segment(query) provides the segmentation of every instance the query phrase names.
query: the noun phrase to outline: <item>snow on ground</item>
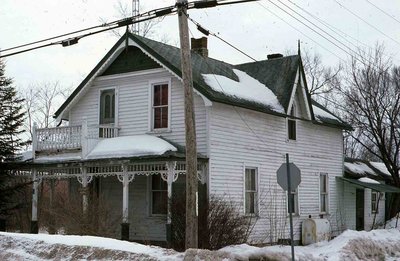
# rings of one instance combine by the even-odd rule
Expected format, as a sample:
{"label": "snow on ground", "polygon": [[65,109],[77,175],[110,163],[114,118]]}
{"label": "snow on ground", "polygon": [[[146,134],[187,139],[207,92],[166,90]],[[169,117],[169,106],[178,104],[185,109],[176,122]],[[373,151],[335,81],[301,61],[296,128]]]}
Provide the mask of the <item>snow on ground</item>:
{"label": "snow on ground", "polygon": [[273,111],[284,113],[284,110],[282,106],[279,102],[275,94],[266,86],[250,76],[244,72],[233,68],[234,73],[238,76],[239,80],[238,82],[221,75],[209,74],[202,74],[205,82],[214,90],[221,93],[238,98],[243,99],[272,107]]}
{"label": "snow on ground", "polygon": [[[88,236],[73,236],[40,234],[36,235],[0,232],[0,260],[110,260],[175,260],[179,261],[204,260],[222,261],[239,260],[246,261],[250,259],[261,260],[290,260],[290,246],[278,246],[256,247],[245,244],[226,247],[217,251],[190,249],[183,253],[172,250],[112,239]],[[400,231],[396,229],[380,229],[367,232],[348,230],[329,242],[321,242],[307,246],[295,246],[296,260],[302,261],[325,260],[331,261],[342,260],[400,260]]]}
{"label": "snow on ground", "polygon": [[161,155],[168,151],[178,151],[175,147],[166,141],[160,138],[148,135],[136,135],[134,136],[128,136],[105,139],[100,141],[87,157],[89,159],[105,158],[114,157],[112,158],[127,157],[143,156],[154,155]]}

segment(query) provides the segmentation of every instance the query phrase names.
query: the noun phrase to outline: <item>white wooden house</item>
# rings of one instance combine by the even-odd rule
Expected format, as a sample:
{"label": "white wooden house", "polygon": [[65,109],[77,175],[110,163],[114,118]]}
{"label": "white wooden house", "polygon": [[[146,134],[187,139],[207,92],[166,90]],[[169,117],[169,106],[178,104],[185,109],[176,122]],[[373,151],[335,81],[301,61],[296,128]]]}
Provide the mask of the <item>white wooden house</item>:
{"label": "white wooden house", "polygon": [[390,173],[382,162],[372,162],[355,159],[346,158],[344,164],[345,168],[343,177],[337,177],[341,191],[339,200],[343,213],[341,222],[344,227],[355,230],[370,230],[380,226],[386,221],[387,213],[390,207],[390,198],[393,193],[400,193],[400,189],[391,185],[393,181]]}
{"label": "white wooden house", "polygon": [[[198,155],[198,177],[202,184],[206,184],[206,196],[216,195],[235,203],[241,213],[252,217],[254,226],[249,240],[254,243],[273,242],[288,238],[286,196],[276,181],[276,171],[285,160],[285,154],[289,153],[291,161],[301,169],[301,185],[294,191],[295,239],[299,240],[302,220],[311,216],[316,218],[322,216],[330,220],[333,233],[341,231],[340,216],[338,201],[339,183],[335,178],[343,175],[343,141],[342,130],[351,128],[319,104],[310,99],[300,55],[287,56],[273,55],[267,60],[235,65],[207,57],[206,38],[194,40],[191,45],[199,47],[191,52],[195,93],[194,100]],[[173,189],[172,184],[185,178],[185,168],[184,103],[180,64],[180,52],[178,48],[135,35],[126,34],[118,41],[57,111],[55,116],[59,122],[68,122],[68,126],[45,129],[36,129],[33,147],[33,159],[25,164],[25,169],[32,172],[35,189],[40,179],[55,178],[70,178],[72,183],[78,180],[85,189],[95,177],[99,185],[99,192],[107,197],[122,216],[121,235],[123,239],[138,240],[166,241],[171,220],[167,200]],[[33,228],[37,222],[37,215],[33,213]],[[84,207],[88,204],[85,192],[83,196]],[[35,193],[33,203],[34,207],[38,199]]]}

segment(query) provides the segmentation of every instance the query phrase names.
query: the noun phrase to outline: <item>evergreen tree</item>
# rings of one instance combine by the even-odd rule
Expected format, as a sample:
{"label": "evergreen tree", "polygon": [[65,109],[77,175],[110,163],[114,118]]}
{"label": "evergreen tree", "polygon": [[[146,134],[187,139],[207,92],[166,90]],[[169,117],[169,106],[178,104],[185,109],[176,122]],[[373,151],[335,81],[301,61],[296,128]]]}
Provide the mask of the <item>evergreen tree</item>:
{"label": "evergreen tree", "polygon": [[17,194],[23,184],[19,183],[15,177],[11,176],[7,170],[9,163],[15,161],[17,153],[25,143],[21,140],[20,135],[23,131],[22,126],[25,114],[22,110],[22,99],[18,98],[16,90],[12,83],[12,79],[5,76],[5,66],[4,62],[0,60],[0,230],[3,225],[1,219],[4,219],[8,215],[10,211],[18,206]]}

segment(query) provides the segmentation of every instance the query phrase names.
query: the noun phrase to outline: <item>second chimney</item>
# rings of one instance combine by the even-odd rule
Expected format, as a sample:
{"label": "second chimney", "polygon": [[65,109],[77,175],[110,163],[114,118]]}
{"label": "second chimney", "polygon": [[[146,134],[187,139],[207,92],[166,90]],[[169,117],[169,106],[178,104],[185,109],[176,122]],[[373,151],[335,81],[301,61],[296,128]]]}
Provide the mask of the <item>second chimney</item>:
{"label": "second chimney", "polygon": [[205,37],[203,37],[198,39],[194,38],[191,38],[191,50],[199,54],[204,57],[208,57],[207,40],[207,38]]}

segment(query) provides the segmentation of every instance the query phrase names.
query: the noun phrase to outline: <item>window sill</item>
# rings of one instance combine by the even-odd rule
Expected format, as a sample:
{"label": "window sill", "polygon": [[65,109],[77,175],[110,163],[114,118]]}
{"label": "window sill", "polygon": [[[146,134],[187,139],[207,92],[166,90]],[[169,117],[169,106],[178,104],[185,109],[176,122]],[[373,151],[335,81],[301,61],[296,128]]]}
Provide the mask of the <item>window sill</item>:
{"label": "window sill", "polygon": [[170,129],[155,129],[157,130],[152,130],[145,133],[148,134],[159,134],[166,133],[170,133],[173,131]]}

